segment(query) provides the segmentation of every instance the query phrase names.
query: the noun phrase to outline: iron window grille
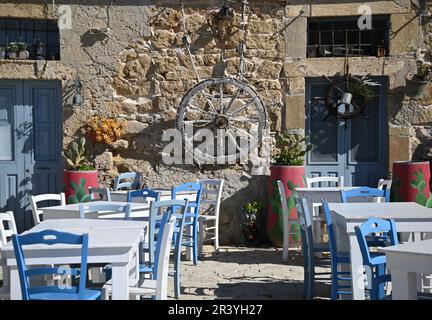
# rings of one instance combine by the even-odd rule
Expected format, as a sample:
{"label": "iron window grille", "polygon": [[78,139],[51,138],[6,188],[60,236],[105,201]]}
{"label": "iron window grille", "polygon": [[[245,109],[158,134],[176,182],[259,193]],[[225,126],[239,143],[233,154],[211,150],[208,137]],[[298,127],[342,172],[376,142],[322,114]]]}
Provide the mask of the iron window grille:
{"label": "iron window grille", "polygon": [[27,44],[27,49],[30,54],[30,59],[35,59],[35,45],[37,41],[41,41],[45,47],[45,60],[60,60],[60,38],[58,25],[56,20],[13,18],[0,18],[0,47],[7,47],[12,42],[23,42]]}
{"label": "iron window grille", "polygon": [[348,49],[348,56],[388,56],[389,52],[389,15],[372,15],[372,29],[368,30],[361,30],[358,26],[358,22],[359,16],[352,16],[325,18],[308,18],[308,37],[307,58],[320,57],[330,57],[345,56]]}

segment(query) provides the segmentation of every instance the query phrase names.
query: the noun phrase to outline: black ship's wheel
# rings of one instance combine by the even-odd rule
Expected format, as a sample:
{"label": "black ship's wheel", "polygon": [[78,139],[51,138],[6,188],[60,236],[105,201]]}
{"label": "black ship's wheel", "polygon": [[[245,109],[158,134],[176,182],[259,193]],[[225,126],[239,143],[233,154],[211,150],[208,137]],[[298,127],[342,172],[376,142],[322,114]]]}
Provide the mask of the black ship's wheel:
{"label": "black ship's wheel", "polygon": [[364,112],[369,100],[372,96],[372,91],[370,90],[369,85],[359,78],[354,76],[348,75],[349,76],[344,76],[337,79],[332,79],[326,78],[329,82],[324,99],[326,106],[329,111],[329,114],[326,118],[331,114],[336,114],[338,118],[345,119],[350,119],[362,115],[366,118],[368,118]]}

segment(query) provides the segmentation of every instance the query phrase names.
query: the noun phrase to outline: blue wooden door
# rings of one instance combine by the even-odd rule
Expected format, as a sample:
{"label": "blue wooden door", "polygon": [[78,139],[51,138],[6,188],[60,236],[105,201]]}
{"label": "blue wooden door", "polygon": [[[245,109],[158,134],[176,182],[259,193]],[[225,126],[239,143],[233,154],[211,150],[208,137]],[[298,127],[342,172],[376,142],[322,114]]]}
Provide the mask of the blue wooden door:
{"label": "blue wooden door", "polygon": [[346,186],[377,186],[379,178],[386,178],[388,174],[387,165],[388,153],[387,142],[386,93],[386,78],[373,78],[382,85],[373,88],[376,97],[370,100],[365,110],[366,117],[361,116],[347,120],[338,119],[334,114],[326,119],[327,111],[324,102],[316,98],[324,97],[328,82],[322,79],[311,79],[307,80],[306,105],[307,114],[306,125],[306,131],[313,146],[312,150],[308,153],[306,161],[306,175],[311,177],[322,176],[344,176]]}
{"label": "blue wooden door", "polygon": [[2,133],[0,133],[2,147],[0,153],[0,211],[10,210],[14,211],[17,224],[20,231],[30,228],[33,222],[29,202],[29,196],[45,193],[60,193],[62,184],[62,161],[61,157],[62,139],[61,102],[61,90],[60,83],[55,81],[0,81],[0,125],[4,124]]}

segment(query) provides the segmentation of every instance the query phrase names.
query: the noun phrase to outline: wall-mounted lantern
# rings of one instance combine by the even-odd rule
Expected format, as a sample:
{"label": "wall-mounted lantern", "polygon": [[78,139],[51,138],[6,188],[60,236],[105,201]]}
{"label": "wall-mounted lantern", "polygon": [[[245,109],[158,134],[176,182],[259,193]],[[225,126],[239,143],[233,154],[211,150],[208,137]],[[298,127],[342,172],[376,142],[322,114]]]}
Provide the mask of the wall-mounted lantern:
{"label": "wall-mounted lantern", "polygon": [[77,74],[74,81],[75,91],[76,92],[73,98],[73,106],[82,106],[84,103],[84,101],[81,90],[82,88],[82,83],[80,78],[78,74]]}

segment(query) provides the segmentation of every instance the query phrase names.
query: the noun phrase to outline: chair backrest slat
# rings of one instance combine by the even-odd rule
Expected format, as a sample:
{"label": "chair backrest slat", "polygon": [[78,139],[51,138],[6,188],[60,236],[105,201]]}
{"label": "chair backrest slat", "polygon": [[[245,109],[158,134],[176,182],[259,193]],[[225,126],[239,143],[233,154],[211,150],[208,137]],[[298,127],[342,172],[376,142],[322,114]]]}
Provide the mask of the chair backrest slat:
{"label": "chair backrest slat", "polygon": [[40,216],[41,216],[43,212],[42,211],[38,209],[38,203],[48,201],[54,201],[61,202],[58,204],[62,205],[66,205],[65,194],[63,193],[59,193],[61,194],[44,194],[33,196],[31,196],[30,200],[31,208],[34,222],[35,226],[41,222]]}
{"label": "chair backrest slat", "polygon": [[118,191],[123,189],[130,190],[135,190],[139,188],[140,186],[140,182],[141,176],[139,173],[135,172],[128,172],[126,173],[122,173],[117,176],[114,181],[114,185],[113,189],[114,191]]}
{"label": "chair backrest slat", "polygon": [[342,190],[341,193],[342,202],[344,203],[348,203],[350,198],[369,198],[372,200],[378,197],[384,197],[386,202],[389,202],[390,198],[390,190],[382,190],[375,188],[363,187],[359,187],[361,188],[357,188],[349,190]]}
{"label": "chair backrest slat", "polygon": [[196,219],[198,217],[203,186],[201,183],[192,182],[188,182],[176,187],[172,187],[171,194],[171,198],[174,199],[178,199],[187,198],[191,196],[186,196],[186,197],[179,194],[181,192],[190,192],[195,193],[195,196],[191,199],[189,200],[188,205],[189,208],[194,208],[193,212]]}
{"label": "chair backrest slat", "polygon": [[12,211],[9,211],[5,213],[0,213],[0,236],[1,240],[0,244],[0,248],[4,245],[9,242],[12,235],[17,234],[17,230],[14,215]]}
{"label": "chair backrest slat", "polygon": [[[50,275],[56,274],[60,275],[69,274],[79,274],[80,276],[79,286],[68,288],[70,290],[77,291],[79,299],[83,299],[87,276],[88,235],[88,234],[80,235],[52,230],[42,230],[44,231],[33,233],[29,233],[22,235],[12,235],[12,241],[16,258],[21,286],[22,298],[29,301],[31,293],[45,292],[49,289],[42,287],[31,288],[30,285],[29,278],[45,274]],[[36,244],[53,245],[58,244],[81,245],[81,262],[80,271],[72,267],[70,271],[66,271],[62,268],[45,268],[47,267],[27,269],[25,261],[23,246],[32,245]],[[64,288],[57,287],[61,293],[60,289],[64,290]]]}
{"label": "chair backrest slat", "polygon": [[[306,184],[308,188],[316,187],[322,187],[322,183],[327,183],[328,186],[333,186],[329,183],[331,183],[335,184],[333,185],[339,187],[343,187],[344,185],[344,177],[342,176],[337,177],[329,176],[323,176],[319,177],[311,177],[313,178],[306,177]],[[320,185],[316,186],[316,184]]]}
{"label": "chair backrest slat", "polygon": [[209,206],[213,207],[212,210],[206,211],[206,214],[210,214],[214,215],[218,217],[220,209],[222,198],[222,194],[224,183],[224,179],[205,179],[196,181],[202,185],[202,189],[201,193],[200,206]]}
{"label": "chair backrest slat", "polygon": [[128,220],[131,216],[131,206],[130,204],[124,205],[120,205],[110,204],[108,201],[105,205],[105,203],[90,203],[82,204],[79,206],[80,214],[80,219],[84,219],[86,218],[86,214],[91,213],[99,213],[108,214],[123,213],[125,214],[124,218]]}
{"label": "chair backrest slat", "polygon": [[128,191],[127,196],[127,202],[133,202],[133,199],[137,198],[141,198],[147,202],[149,199],[155,201],[159,201],[160,199],[160,192],[155,191],[147,188],[144,189],[132,191]]}
{"label": "chair backrest slat", "polygon": [[332,255],[336,255],[337,254],[337,250],[335,234],[334,232],[333,221],[330,208],[326,199],[322,199],[322,205],[325,217],[327,232],[328,234],[330,251]]}

